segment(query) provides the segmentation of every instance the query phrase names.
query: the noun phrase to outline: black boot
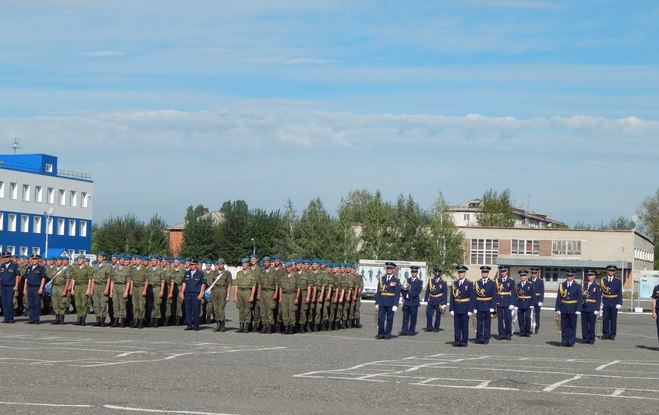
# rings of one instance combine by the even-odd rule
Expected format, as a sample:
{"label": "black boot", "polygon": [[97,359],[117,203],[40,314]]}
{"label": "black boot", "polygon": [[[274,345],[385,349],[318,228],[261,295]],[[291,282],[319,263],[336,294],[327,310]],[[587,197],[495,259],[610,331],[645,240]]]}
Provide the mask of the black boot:
{"label": "black boot", "polygon": [[272,334],[273,330],[272,329],[272,325],[268,324],[266,326],[266,334]]}
{"label": "black boot", "polygon": [[50,323],[52,325],[58,325],[59,323],[59,315],[55,315],[55,320]]}
{"label": "black boot", "polygon": [[306,331],[306,326],[308,325],[304,324],[300,324],[300,327],[299,332],[302,333],[306,333],[307,329]]}
{"label": "black boot", "polygon": [[290,325],[289,325],[285,327],[285,330],[283,334],[284,334],[288,335],[293,333],[293,327]]}
{"label": "black boot", "polygon": [[142,329],[144,326],[144,321],[143,319],[139,319],[138,322],[137,327],[138,329]]}
{"label": "black boot", "polygon": [[100,327],[100,319],[97,315],[96,319],[96,323],[93,324],[94,327]]}
{"label": "black boot", "polygon": [[259,333],[262,334],[266,334],[267,330],[267,325],[262,325],[260,330]]}
{"label": "black boot", "polygon": [[223,320],[219,322],[220,326],[220,330],[221,332],[225,332],[227,331],[226,324],[225,320]]}
{"label": "black boot", "polygon": [[131,328],[137,328],[138,323],[138,319],[134,318],[132,321]]}
{"label": "black boot", "polygon": [[119,319],[120,321],[120,326],[121,328],[125,328],[127,323],[125,318],[121,318]]}
{"label": "black boot", "polygon": [[80,320],[80,325],[84,327],[85,325],[86,327],[86,317],[81,317]]}
{"label": "black boot", "polygon": [[346,320],[346,328],[348,328],[348,329],[352,328],[352,321],[353,320],[350,319]]}
{"label": "black boot", "polygon": [[216,328],[212,331],[216,332],[220,332],[221,330],[221,324],[220,322],[216,322]]}
{"label": "black boot", "polygon": [[170,319],[167,317],[165,317],[163,322],[163,326],[169,326],[170,323]]}
{"label": "black boot", "polygon": [[157,324],[157,320],[154,318],[152,318],[150,324],[151,322],[150,326],[151,328],[155,328]]}
{"label": "black boot", "polygon": [[100,320],[100,326],[102,327],[106,327],[105,318],[106,317],[101,317]]}
{"label": "black boot", "polygon": [[239,323],[239,327],[237,331],[235,332],[238,333],[244,333],[245,331],[245,323]]}

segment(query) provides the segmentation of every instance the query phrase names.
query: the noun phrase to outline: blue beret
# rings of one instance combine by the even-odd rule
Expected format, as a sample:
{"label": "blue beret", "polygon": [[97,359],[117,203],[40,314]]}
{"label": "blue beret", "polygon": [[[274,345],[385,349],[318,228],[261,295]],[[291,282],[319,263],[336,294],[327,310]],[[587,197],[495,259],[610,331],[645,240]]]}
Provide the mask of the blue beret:
{"label": "blue beret", "polygon": [[212,261],[208,260],[204,261],[204,265],[205,264],[209,265],[212,264]]}
{"label": "blue beret", "polygon": [[258,263],[258,265],[262,267],[264,264],[264,260],[260,260]]}
{"label": "blue beret", "polygon": [[246,263],[244,262],[249,262],[249,258],[245,257],[243,258],[242,258],[241,262]]}
{"label": "blue beret", "polygon": [[285,267],[291,267],[292,265],[293,264],[289,261],[287,261],[283,263]]}
{"label": "blue beret", "polygon": [[250,254],[249,256],[250,260],[252,258],[258,258],[258,255],[257,255],[253,253],[254,254]]}
{"label": "blue beret", "polygon": [[222,258],[219,258],[216,262],[216,264],[224,264],[225,262],[226,261]]}
{"label": "blue beret", "polygon": [[271,261],[271,258],[268,256],[264,256],[262,260],[265,261]]}
{"label": "blue beret", "polygon": [[278,254],[274,255],[273,259],[282,259],[282,255]]}
{"label": "blue beret", "polygon": [[102,251],[98,252],[97,256],[106,256],[104,252],[105,251]]}

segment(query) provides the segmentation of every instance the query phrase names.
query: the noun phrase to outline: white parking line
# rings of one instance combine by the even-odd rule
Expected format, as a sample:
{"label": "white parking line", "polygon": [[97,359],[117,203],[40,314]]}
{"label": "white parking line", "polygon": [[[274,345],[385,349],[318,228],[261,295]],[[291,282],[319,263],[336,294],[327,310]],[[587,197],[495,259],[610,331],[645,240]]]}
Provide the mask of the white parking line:
{"label": "white parking line", "polygon": [[44,403],[22,402],[0,402],[0,405],[24,406],[36,406],[45,407],[68,408],[93,408],[93,405],[71,404],[54,404]]}
{"label": "white parking line", "polygon": [[600,371],[606,368],[615,364],[620,363],[620,360],[617,360],[610,362],[597,367],[593,370]]}
{"label": "white parking line", "polygon": [[174,414],[197,415],[236,415],[234,414],[220,413],[210,412],[194,411],[172,410],[153,409],[147,408],[137,408],[120,406],[105,404],[103,408],[114,410],[127,411],[134,412],[155,413]]}
{"label": "white parking line", "polygon": [[557,382],[543,389],[543,392],[551,392],[555,389],[563,385],[575,380],[581,379],[582,375],[577,375],[572,378]]}

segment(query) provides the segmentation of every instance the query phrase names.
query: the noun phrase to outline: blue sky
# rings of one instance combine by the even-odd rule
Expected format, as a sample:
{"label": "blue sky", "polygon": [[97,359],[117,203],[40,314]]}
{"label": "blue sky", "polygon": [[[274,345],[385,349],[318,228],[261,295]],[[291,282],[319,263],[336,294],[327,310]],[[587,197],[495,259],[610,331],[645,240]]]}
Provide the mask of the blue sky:
{"label": "blue sky", "polygon": [[654,193],[659,183],[659,6],[657,2],[508,0],[412,1],[188,1],[0,0],[0,141],[10,146],[14,137],[21,137],[22,152],[58,154],[61,168],[92,173],[95,180],[95,221],[132,212],[145,220],[157,212],[171,223],[179,222],[187,206],[201,204],[215,210],[225,200],[245,199],[252,208],[280,209],[289,197],[300,213],[311,199],[319,196],[332,213],[348,191],[356,189],[381,190],[387,199],[409,193],[427,209],[440,191],[451,204],[478,197],[489,188],[510,190],[520,206],[541,212],[568,223],[599,223],[621,215],[630,217],[645,197]]}

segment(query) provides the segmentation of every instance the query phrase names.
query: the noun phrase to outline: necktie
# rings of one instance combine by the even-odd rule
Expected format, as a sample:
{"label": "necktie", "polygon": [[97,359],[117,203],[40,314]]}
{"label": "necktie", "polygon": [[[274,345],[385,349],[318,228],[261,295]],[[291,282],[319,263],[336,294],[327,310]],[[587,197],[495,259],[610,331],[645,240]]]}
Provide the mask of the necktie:
{"label": "necktie", "polygon": [[568,282],[568,288],[572,287],[571,286],[571,282]]}
{"label": "necktie", "polygon": [[463,282],[463,280],[459,280],[459,287],[461,287]]}

